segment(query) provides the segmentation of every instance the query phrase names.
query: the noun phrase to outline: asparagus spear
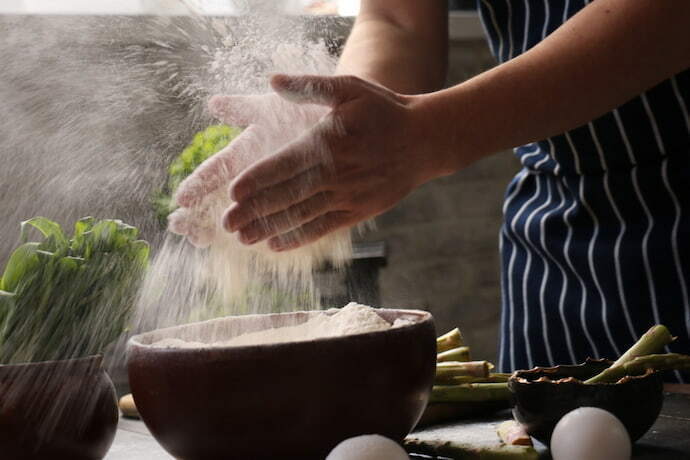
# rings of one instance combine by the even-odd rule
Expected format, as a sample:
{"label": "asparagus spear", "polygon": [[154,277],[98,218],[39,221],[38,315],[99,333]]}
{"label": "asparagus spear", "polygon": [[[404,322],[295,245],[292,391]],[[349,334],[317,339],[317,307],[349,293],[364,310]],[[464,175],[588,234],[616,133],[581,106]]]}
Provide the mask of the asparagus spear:
{"label": "asparagus spear", "polygon": [[138,411],[134,400],[132,394],[128,394],[119,399],[118,405],[124,416],[130,418],[141,418]]}
{"label": "asparagus spear", "polygon": [[624,365],[629,362],[638,357],[647,355],[657,353],[674,340],[673,337],[665,326],[661,325],[656,325],[651,328],[629,349],[612,365],[597,375],[585,381],[586,384],[603,383],[609,383],[617,381],[620,377],[625,375],[625,370]]}
{"label": "asparagus spear", "polygon": [[440,362],[452,361],[461,362],[466,362],[471,360],[470,348],[466,346],[451,349],[437,354],[437,361]]}
{"label": "asparagus spear", "polygon": [[507,382],[511,374],[492,373],[487,377],[461,376],[453,376],[441,379],[437,379],[437,383],[441,384],[452,385],[457,385],[471,383],[500,383]]}
{"label": "asparagus spear", "polygon": [[538,460],[538,453],[533,447],[523,446],[476,446],[469,444],[464,444],[451,441],[427,440],[412,437],[408,437],[404,442],[405,449],[410,453],[420,454],[434,456],[441,456],[450,457],[457,460]]}
{"label": "asparagus spear", "polygon": [[507,445],[512,445],[533,446],[532,441],[530,437],[527,433],[523,425],[514,420],[508,420],[501,423],[497,428],[497,433],[502,442]]}
{"label": "asparagus spear", "polygon": [[486,361],[482,361],[460,362],[451,361],[447,362],[437,363],[435,380],[438,382],[449,381],[454,377],[461,376],[470,376],[474,377],[487,378],[492,367],[494,366]]}
{"label": "asparagus spear", "polygon": [[458,328],[456,328],[437,338],[437,353],[441,353],[455,348],[461,347],[464,345],[462,336]]}
{"label": "asparagus spear", "polygon": [[506,383],[471,383],[473,384],[449,385],[436,385],[433,387],[429,402],[466,402],[470,401],[474,402],[485,401],[502,401],[511,399],[511,393]]}
{"label": "asparagus spear", "polygon": [[638,357],[623,365],[627,375],[637,375],[644,374],[649,368],[657,371],[672,370],[690,370],[690,356],[676,353],[669,353],[667,354],[652,354]]}
{"label": "asparagus spear", "polygon": [[690,370],[690,356],[681,354],[671,353],[666,354],[653,354],[637,357],[621,366],[613,367],[609,368],[606,382],[614,382],[626,376],[642,375],[648,370],[660,371],[671,370]]}

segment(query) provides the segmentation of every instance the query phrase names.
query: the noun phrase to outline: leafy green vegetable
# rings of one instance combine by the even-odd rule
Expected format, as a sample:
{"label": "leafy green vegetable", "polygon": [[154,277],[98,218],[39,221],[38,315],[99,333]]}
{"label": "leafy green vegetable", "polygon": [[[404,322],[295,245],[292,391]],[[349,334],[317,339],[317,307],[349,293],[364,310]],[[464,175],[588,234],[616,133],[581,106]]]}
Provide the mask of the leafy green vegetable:
{"label": "leafy green vegetable", "polygon": [[175,208],[173,196],[181,182],[187,177],[204,161],[227,146],[233,139],[241,133],[241,129],[224,125],[213,125],[195,135],[193,140],[171,164],[168,169],[168,179],[163,188],[155,193],[153,202],[160,222],[165,225],[167,217]]}
{"label": "leafy green vegetable", "polygon": [[67,239],[59,224],[43,217],[37,217],[21,223],[21,238],[22,242],[26,242],[28,238],[28,233],[30,226],[38,230],[48,239],[54,242],[55,248],[65,249],[67,246]]}
{"label": "leafy green vegetable", "polygon": [[41,241],[24,243],[17,248],[9,259],[0,283],[0,363],[28,362],[79,357],[101,352],[124,331],[132,309],[136,292],[149,258],[149,246],[145,241],[137,240],[139,230],[118,220],[81,219],[75,224],[73,237],[69,240],[58,223],[38,217],[22,223],[22,240],[26,241],[31,228],[38,230],[43,237]]}
{"label": "leafy green vegetable", "polygon": [[11,292],[15,291],[20,281],[29,273],[33,272],[40,262],[37,252],[40,246],[40,243],[25,243],[16,249],[11,256],[4,272],[0,289]]}

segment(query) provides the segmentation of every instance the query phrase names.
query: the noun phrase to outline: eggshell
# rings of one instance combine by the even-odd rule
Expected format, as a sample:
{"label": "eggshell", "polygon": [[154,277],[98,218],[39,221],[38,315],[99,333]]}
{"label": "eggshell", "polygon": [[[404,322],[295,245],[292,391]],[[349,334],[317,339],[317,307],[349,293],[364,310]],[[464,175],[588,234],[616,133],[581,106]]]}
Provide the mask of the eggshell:
{"label": "eggshell", "polygon": [[631,456],[631,442],[627,431],[619,419],[609,412],[599,408],[591,407],[581,407],[568,413],[559,421],[554,430],[551,440],[551,453],[554,460],[629,460]]}
{"label": "eggshell", "polygon": [[388,438],[378,435],[363,435],[344,440],[333,449],[326,458],[326,460],[409,460],[409,457],[403,448],[396,442]]}

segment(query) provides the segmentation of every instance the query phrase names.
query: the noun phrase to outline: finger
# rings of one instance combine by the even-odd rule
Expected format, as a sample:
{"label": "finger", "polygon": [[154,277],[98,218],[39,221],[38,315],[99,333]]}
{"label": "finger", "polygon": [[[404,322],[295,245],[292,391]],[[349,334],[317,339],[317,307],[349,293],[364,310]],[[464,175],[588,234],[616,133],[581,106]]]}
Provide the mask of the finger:
{"label": "finger", "polygon": [[176,203],[183,207],[190,207],[198,205],[205,197],[230,181],[243,169],[250,163],[252,158],[260,151],[261,144],[254,126],[250,126],[222,150],[206,160],[189,176],[181,182],[175,194]]}
{"label": "finger", "polygon": [[168,216],[168,230],[173,233],[186,237],[189,242],[196,247],[201,248],[209,247],[215,236],[215,229],[202,226],[201,222],[196,222],[190,211],[185,208],[179,208]]}
{"label": "finger", "polygon": [[352,76],[326,76],[304,75],[293,76],[283,74],[279,74],[272,77],[270,82],[273,89],[282,97],[292,102],[304,104],[311,103],[333,107],[359,97],[368,84],[359,78]]}
{"label": "finger", "polygon": [[215,233],[214,229],[210,228],[196,228],[198,229],[193,229],[191,233],[187,235],[187,240],[194,246],[198,248],[205,248],[211,245],[212,242],[215,237]]}
{"label": "finger", "polygon": [[298,248],[299,247],[313,242],[330,233],[343,227],[354,225],[356,220],[351,213],[343,211],[336,211],[325,214],[305,224],[301,227],[284,234],[271,238],[268,242],[270,248],[274,251],[280,252]]}
{"label": "finger", "polygon": [[326,130],[332,129],[327,122],[319,122],[316,126],[308,131],[276,153],[254,164],[246,169],[235,178],[230,186],[230,195],[233,200],[240,203],[249,199],[265,188],[287,181],[310,169],[326,163],[329,156],[329,135]]}
{"label": "finger", "polygon": [[276,98],[271,94],[265,94],[261,95],[218,95],[211,97],[208,103],[209,112],[214,117],[229,125],[241,127],[245,127],[254,124],[265,124],[267,117],[271,117],[276,111]]}
{"label": "finger", "polygon": [[308,170],[286,181],[264,189],[245,201],[238,203],[227,212],[224,220],[225,228],[231,232],[236,231],[255,220],[286,209],[291,206],[307,199],[323,190],[325,180],[330,176],[329,171],[322,167],[317,167]]}
{"label": "finger", "polygon": [[245,244],[253,244],[296,228],[328,212],[333,207],[332,194],[324,192],[313,196],[285,210],[260,219],[255,220],[242,228],[239,233],[239,240]]}
{"label": "finger", "polygon": [[185,208],[181,208],[176,210],[168,216],[167,220],[168,222],[168,231],[180,235],[186,235],[190,233],[190,224],[188,212]]}

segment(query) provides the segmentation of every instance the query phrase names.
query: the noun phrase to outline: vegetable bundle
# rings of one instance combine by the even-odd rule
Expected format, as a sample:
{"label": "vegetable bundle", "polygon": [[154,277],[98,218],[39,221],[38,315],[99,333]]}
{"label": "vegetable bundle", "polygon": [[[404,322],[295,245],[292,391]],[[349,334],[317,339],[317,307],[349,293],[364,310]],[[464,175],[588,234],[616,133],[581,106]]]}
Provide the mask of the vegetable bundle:
{"label": "vegetable bundle", "polygon": [[173,196],[181,182],[195,170],[204,161],[227,146],[242,131],[238,128],[222,125],[213,125],[195,135],[192,141],[170,165],[168,169],[168,178],[163,188],[155,193],[154,204],[158,218],[165,226],[167,217],[175,208]]}
{"label": "vegetable bundle", "polygon": [[509,407],[511,395],[507,382],[511,374],[493,373],[494,365],[486,360],[472,360],[470,347],[466,345],[459,329],[456,328],[437,338],[437,359],[435,379],[429,402],[417,426],[419,427],[487,414]]}
{"label": "vegetable bundle", "polygon": [[435,380],[430,402],[435,403],[506,401],[510,400],[510,393],[507,386],[507,382],[510,374],[491,373],[495,366],[487,361],[472,361],[469,347],[464,344],[460,331],[456,328],[445,334],[437,339],[437,364]]}
{"label": "vegetable bundle", "polygon": [[[132,309],[138,286],[148,262],[149,246],[145,241],[137,240],[138,230],[118,220],[96,220],[90,217],[77,220],[71,239],[66,236],[59,224],[43,217],[37,217],[22,223],[22,244],[11,254],[0,282],[0,363],[32,362],[80,357],[101,352],[123,332]],[[44,238],[37,242],[27,242],[28,231],[33,228],[40,232]]]}

